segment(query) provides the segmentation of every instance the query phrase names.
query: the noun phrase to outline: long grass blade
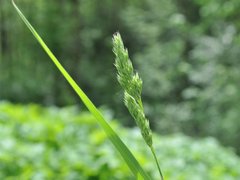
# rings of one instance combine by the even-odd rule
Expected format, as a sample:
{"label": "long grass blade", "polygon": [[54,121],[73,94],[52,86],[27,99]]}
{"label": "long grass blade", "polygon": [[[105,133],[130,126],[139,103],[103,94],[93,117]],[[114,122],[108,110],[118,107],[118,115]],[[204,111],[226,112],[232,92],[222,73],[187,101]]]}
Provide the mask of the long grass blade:
{"label": "long grass blade", "polygon": [[117,134],[111,127],[104,118],[100,112],[91,101],[78,85],[76,83],[60,63],[55,56],[47,46],[40,36],[32,26],[17,6],[14,2],[13,0],[12,1],[13,5],[21,18],[26,25],[40,44],[45,51],[56,66],[71,86],[78,95],[88,109],[95,117],[103,129],[114,146],[118,151],[129,167],[130,169],[137,178],[140,174],[144,179],[149,180],[151,179],[147,173],[145,172],[136,159],[127,147],[122,141]]}

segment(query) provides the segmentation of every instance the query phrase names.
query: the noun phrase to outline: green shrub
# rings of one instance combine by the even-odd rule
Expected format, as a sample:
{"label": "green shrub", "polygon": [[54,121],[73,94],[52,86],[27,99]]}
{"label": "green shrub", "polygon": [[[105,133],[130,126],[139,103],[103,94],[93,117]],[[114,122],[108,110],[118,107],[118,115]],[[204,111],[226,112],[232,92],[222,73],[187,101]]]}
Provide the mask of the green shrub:
{"label": "green shrub", "polygon": [[[76,107],[59,108],[55,107],[44,108],[38,105],[33,104],[27,105],[15,105],[5,102],[0,102],[0,109],[0,179],[31,179],[35,180],[40,179],[99,179],[103,180],[108,179],[134,179],[129,169],[118,153],[114,151],[104,132],[96,123],[94,117],[87,112],[82,112]],[[159,136],[154,134],[154,142],[156,146],[157,157],[163,162],[161,165],[166,179],[240,179],[240,159],[230,150],[222,147],[212,138],[207,138],[200,140],[193,139],[179,134],[170,136]],[[159,178],[150,153],[147,149],[143,141],[139,130],[134,128],[132,129],[123,128],[115,119],[109,122],[119,133],[138,160],[151,175],[152,177]]]}

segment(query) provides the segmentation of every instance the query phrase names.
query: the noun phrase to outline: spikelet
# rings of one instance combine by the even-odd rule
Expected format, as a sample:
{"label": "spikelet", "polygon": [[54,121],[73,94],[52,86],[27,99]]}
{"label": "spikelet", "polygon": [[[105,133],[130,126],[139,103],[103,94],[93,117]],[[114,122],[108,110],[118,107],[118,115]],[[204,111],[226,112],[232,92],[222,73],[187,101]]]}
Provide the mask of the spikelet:
{"label": "spikelet", "polygon": [[149,122],[146,118],[144,112],[143,112],[141,107],[138,104],[134,98],[125,91],[124,96],[124,100],[125,104],[133,118],[135,119],[136,123],[140,129],[141,131],[141,133],[145,141],[148,145],[150,148],[152,145],[152,134],[151,130],[149,126]]}
{"label": "spikelet", "polygon": [[132,63],[129,57],[128,52],[124,47],[121,37],[119,33],[115,33],[113,39],[113,51],[116,56],[115,63],[116,68],[118,72],[117,78],[120,84],[124,90],[124,101],[127,108],[137,124],[141,131],[141,133],[145,141],[149,147],[152,147],[152,133],[150,128],[148,119],[145,116],[144,112],[141,98],[142,86],[142,81],[138,74],[134,72]]}

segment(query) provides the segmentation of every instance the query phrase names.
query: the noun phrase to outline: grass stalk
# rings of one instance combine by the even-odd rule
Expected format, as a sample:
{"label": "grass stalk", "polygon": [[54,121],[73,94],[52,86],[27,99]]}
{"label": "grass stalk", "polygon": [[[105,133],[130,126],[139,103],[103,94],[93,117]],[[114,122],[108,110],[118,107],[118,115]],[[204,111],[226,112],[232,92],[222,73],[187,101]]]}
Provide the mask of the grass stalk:
{"label": "grass stalk", "polygon": [[156,162],[159,174],[160,174],[161,180],[164,180],[164,178],[159,164],[155,151],[152,145],[150,148],[155,161]]}

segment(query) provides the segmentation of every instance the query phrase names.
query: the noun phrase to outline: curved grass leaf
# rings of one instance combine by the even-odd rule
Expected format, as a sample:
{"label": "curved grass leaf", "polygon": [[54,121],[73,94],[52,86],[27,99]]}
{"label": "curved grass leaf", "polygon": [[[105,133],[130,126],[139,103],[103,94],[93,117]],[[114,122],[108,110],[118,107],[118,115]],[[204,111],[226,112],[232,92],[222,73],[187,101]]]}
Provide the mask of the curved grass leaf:
{"label": "curved grass leaf", "polygon": [[130,151],[127,147],[122,141],[116,133],[110,126],[104,118],[100,112],[91,101],[78,85],[76,83],[60,63],[55,56],[47,46],[40,36],[25,17],[18,7],[16,5],[13,0],[12,1],[13,5],[23,21],[43,48],[50,58],[59,70],[78,95],[88,109],[95,117],[98,121],[98,122],[101,126],[114,146],[118,151],[121,155],[137,179],[139,179],[139,176],[147,180],[151,179],[149,176],[143,169]]}

